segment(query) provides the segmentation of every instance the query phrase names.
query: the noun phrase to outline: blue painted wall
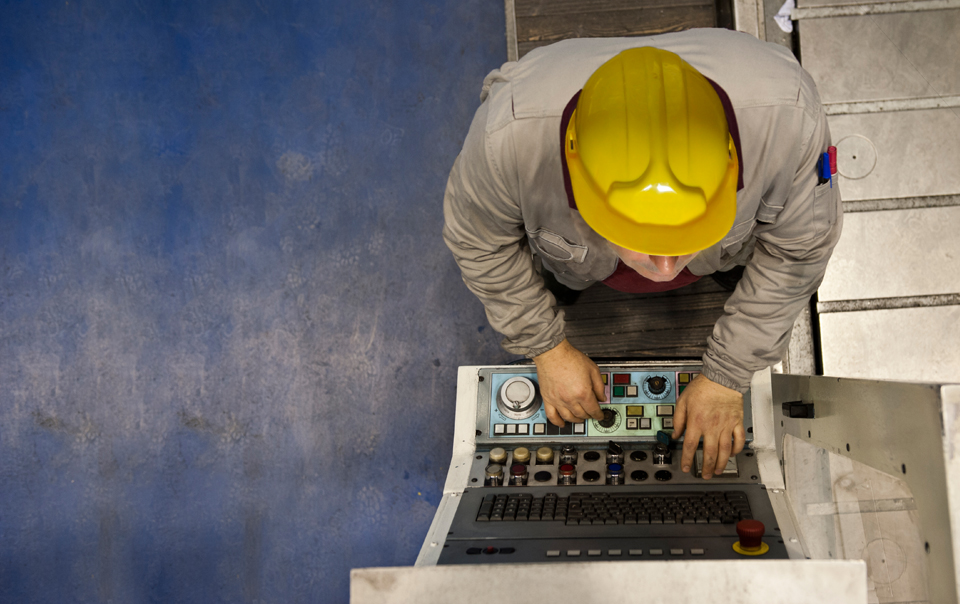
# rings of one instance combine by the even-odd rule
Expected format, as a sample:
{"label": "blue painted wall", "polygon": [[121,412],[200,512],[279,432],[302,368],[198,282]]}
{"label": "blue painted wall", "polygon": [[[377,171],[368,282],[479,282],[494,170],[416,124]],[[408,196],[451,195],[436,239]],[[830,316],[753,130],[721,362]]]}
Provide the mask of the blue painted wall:
{"label": "blue painted wall", "polygon": [[45,0],[0,2],[0,602],[346,602],[350,567],[412,564],[438,503],[452,442],[456,365],[507,361],[440,239],[442,187],[476,107],[482,75],[505,60],[502,2],[487,0],[401,0],[382,2]]}

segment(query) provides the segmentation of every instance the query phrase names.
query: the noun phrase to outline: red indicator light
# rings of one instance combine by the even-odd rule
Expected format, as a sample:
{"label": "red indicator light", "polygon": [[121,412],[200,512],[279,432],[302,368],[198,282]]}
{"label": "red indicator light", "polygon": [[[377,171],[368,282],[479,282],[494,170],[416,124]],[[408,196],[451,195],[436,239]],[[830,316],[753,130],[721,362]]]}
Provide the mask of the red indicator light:
{"label": "red indicator light", "polygon": [[613,384],[630,384],[630,374],[613,374]]}

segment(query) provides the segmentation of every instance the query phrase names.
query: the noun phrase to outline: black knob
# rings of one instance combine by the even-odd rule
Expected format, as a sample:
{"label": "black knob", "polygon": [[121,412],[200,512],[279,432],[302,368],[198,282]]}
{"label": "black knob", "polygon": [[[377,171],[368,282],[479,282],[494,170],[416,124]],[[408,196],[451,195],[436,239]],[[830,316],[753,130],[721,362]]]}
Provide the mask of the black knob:
{"label": "black knob", "polygon": [[611,427],[616,423],[617,413],[613,410],[608,408],[603,410],[603,419],[598,422],[601,427],[607,428]]}
{"label": "black knob", "polygon": [[667,386],[667,381],[665,377],[657,376],[652,376],[647,379],[647,383],[648,389],[651,394],[662,394],[665,390]]}
{"label": "black knob", "polygon": [[606,454],[606,464],[622,464],[624,460],[624,452],[621,446],[613,441],[609,441],[608,448]]}

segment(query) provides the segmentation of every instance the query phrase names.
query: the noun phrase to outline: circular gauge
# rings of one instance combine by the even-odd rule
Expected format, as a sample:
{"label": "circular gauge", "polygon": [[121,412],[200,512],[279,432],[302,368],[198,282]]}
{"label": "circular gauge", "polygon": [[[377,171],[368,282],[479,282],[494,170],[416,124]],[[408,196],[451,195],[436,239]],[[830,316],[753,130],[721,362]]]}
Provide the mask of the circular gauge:
{"label": "circular gauge", "polygon": [[642,387],[644,392],[647,397],[653,400],[661,400],[667,397],[671,390],[671,382],[666,376],[650,376],[643,381]]}
{"label": "circular gauge", "polygon": [[607,434],[615,432],[619,429],[622,421],[621,416],[616,410],[609,408],[603,409],[604,418],[601,420],[591,420],[594,429],[598,432]]}
{"label": "circular gauge", "polygon": [[518,420],[526,419],[532,416],[540,409],[542,402],[536,383],[531,379],[517,375],[505,381],[499,390],[497,396],[497,407],[501,414],[509,419]]}

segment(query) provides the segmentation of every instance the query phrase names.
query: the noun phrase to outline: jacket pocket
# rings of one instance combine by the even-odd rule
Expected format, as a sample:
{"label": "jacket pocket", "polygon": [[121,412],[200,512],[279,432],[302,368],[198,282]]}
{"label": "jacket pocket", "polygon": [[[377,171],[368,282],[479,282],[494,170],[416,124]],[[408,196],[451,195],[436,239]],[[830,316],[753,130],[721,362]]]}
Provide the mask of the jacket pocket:
{"label": "jacket pocket", "polygon": [[565,263],[569,262],[582,263],[586,257],[588,248],[568,241],[561,236],[546,229],[540,228],[533,232],[527,231],[528,238],[535,249],[545,257],[552,260]]}
{"label": "jacket pocket", "polygon": [[814,227],[816,235],[819,236],[830,230],[837,223],[838,207],[840,198],[838,182],[828,182],[815,187],[813,210]]}
{"label": "jacket pocket", "polygon": [[721,240],[720,245],[723,254],[732,255],[737,253],[741,247],[743,242],[747,239],[752,232],[756,222],[751,218],[733,226],[726,236]]}
{"label": "jacket pocket", "polygon": [[756,221],[771,225],[776,224],[779,215],[784,208],[781,204],[780,206],[769,205],[761,198],[760,205],[756,217]]}

